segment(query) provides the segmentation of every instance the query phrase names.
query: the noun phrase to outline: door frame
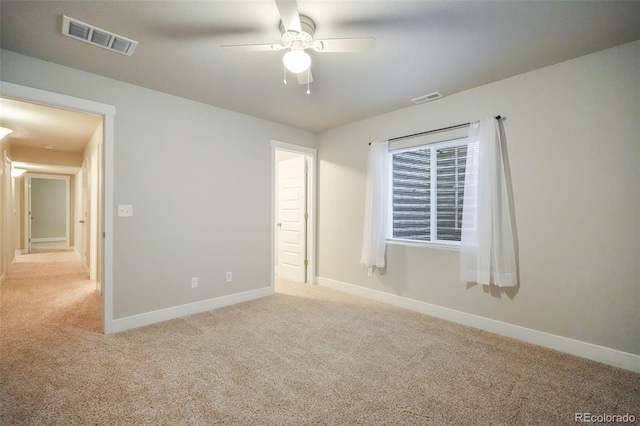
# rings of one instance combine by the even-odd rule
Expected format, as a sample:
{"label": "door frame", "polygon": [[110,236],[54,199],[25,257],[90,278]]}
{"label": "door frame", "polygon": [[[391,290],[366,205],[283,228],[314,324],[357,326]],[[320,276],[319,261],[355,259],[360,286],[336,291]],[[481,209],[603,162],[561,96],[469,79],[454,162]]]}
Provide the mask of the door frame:
{"label": "door frame", "polygon": [[24,204],[23,208],[24,216],[24,227],[25,249],[26,253],[31,253],[31,245],[32,241],[31,230],[31,183],[31,179],[40,179],[65,180],[65,239],[67,250],[70,246],[70,232],[72,224],[71,221],[70,176],[66,175],[61,175],[41,174],[28,172],[23,175],[24,197]]}
{"label": "door frame", "polygon": [[103,265],[102,272],[103,291],[102,296],[102,313],[103,333],[108,334],[115,331],[113,315],[113,253],[114,205],[113,196],[114,176],[113,172],[114,166],[114,128],[115,106],[84,99],[2,81],[0,81],[0,96],[7,97],[18,100],[71,110],[99,115],[103,117],[102,172],[103,185],[102,202],[102,224],[103,236],[100,240],[102,245],[101,256],[97,261]]}
{"label": "door frame", "polygon": [[307,226],[308,231],[307,238],[307,252],[309,261],[306,276],[306,282],[310,284],[316,284],[316,217],[316,185],[317,153],[316,149],[275,140],[271,140],[271,219],[270,223],[271,237],[270,276],[272,291],[275,287],[275,244],[276,220],[277,212],[275,211],[276,201],[276,150],[287,151],[306,156],[308,157],[307,209],[309,214]]}

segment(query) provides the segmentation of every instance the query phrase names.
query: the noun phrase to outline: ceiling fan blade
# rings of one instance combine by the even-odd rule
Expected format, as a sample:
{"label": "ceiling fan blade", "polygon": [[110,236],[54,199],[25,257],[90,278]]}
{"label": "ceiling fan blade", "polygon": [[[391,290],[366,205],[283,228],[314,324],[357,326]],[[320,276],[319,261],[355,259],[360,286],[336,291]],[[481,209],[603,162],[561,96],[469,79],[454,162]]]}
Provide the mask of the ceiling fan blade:
{"label": "ceiling fan blade", "polygon": [[284,28],[288,31],[294,31],[300,33],[301,29],[300,19],[296,0],[275,0]]}
{"label": "ceiling fan blade", "polygon": [[314,45],[314,50],[321,52],[334,52],[338,53],[355,52],[365,52],[373,50],[375,46],[375,38],[369,37],[365,37],[361,38],[350,38],[328,39],[318,40],[314,43],[318,45],[317,49]]}
{"label": "ceiling fan blade", "polygon": [[313,77],[310,69],[297,74],[298,83],[301,85],[305,85],[309,83],[313,82]]}
{"label": "ceiling fan blade", "polygon": [[231,51],[245,52],[268,51],[274,51],[281,50],[284,46],[277,44],[250,44],[246,45],[222,45],[221,48]]}

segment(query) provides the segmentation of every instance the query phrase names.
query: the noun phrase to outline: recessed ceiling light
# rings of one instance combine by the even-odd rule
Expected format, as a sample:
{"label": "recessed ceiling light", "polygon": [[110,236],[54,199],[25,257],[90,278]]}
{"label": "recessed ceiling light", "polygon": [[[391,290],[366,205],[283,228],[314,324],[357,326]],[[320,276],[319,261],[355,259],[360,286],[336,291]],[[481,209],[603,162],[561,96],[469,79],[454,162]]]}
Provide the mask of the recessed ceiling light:
{"label": "recessed ceiling light", "polygon": [[19,177],[23,175],[27,170],[23,169],[16,168],[12,168],[11,173],[12,177]]}
{"label": "recessed ceiling light", "polygon": [[13,132],[13,130],[4,127],[0,127],[0,139],[4,138],[7,135]]}
{"label": "recessed ceiling light", "polygon": [[56,148],[53,146],[48,145],[44,147],[47,149],[48,149],[52,150]]}

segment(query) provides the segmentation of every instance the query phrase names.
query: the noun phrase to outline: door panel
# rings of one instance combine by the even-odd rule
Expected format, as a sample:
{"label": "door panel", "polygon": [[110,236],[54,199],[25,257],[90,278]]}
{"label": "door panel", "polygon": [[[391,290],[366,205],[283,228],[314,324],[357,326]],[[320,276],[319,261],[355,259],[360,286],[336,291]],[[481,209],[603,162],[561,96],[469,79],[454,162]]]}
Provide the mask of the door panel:
{"label": "door panel", "polygon": [[91,163],[86,157],[83,162],[82,177],[82,217],[81,221],[82,225],[82,243],[81,248],[82,262],[87,271],[89,270],[89,221],[90,199],[90,191],[89,180],[91,171],[90,170]]}
{"label": "door panel", "polygon": [[279,161],[278,166],[278,230],[279,234],[278,255],[278,274],[286,278],[299,282],[305,282],[306,274],[305,258],[306,254],[306,196],[305,157],[301,156],[289,160]]}
{"label": "door panel", "polygon": [[26,249],[27,253],[31,253],[32,249],[31,242],[32,244],[32,219],[33,221],[31,198],[31,178],[25,178],[25,198],[27,215],[27,219],[25,223],[25,241]]}
{"label": "door panel", "polygon": [[89,262],[90,280],[97,281],[98,244],[98,154],[96,150],[91,156],[89,160],[91,165],[90,167],[89,182],[89,222]]}

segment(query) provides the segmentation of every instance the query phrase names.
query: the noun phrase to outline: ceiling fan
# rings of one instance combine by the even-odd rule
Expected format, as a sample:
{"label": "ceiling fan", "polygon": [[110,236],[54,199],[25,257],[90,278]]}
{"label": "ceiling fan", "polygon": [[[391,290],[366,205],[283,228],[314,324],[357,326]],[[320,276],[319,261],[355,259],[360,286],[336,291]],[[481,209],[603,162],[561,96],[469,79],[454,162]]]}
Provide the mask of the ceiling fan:
{"label": "ceiling fan", "polygon": [[[302,85],[311,83],[313,79],[310,68],[311,64],[311,58],[304,50],[311,49],[319,53],[330,52],[334,53],[363,52],[372,50],[375,45],[375,38],[370,37],[354,38],[343,38],[314,40],[315,24],[311,18],[299,14],[296,0],[275,0],[281,18],[280,29],[282,36],[281,43],[273,44],[223,45],[222,48],[229,50],[250,52],[261,51],[277,51],[286,50],[283,59],[284,67],[297,75],[298,83]],[[284,83],[286,85],[286,69]],[[310,93],[308,86],[306,94]]]}

